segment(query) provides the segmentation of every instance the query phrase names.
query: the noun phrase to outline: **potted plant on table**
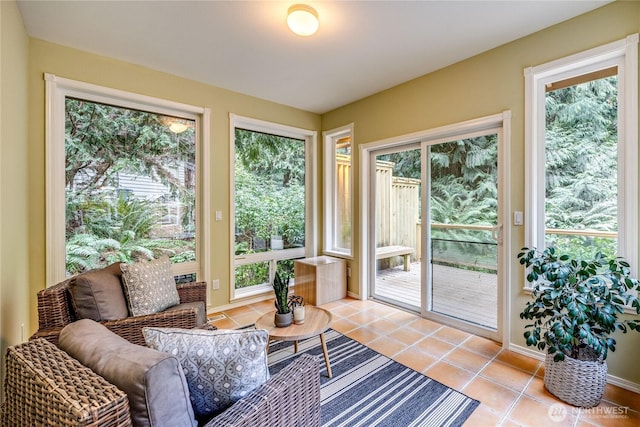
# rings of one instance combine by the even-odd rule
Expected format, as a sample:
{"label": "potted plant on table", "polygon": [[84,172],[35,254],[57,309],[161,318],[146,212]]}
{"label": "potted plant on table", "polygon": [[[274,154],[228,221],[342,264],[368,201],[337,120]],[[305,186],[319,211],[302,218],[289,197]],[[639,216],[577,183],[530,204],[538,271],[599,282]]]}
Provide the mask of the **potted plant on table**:
{"label": "potted plant on table", "polygon": [[520,317],[534,322],[525,326],[526,344],[546,351],[544,385],[550,392],[564,401],[576,406],[587,407],[597,406],[604,392],[607,372],[606,358],[608,351],[615,351],[616,342],[611,336],[617,329],[625,333],[629,329],[640,332],[640,319],[618,320],[619,316],[624,313],[625,306],[640,314],[640,305],[637,298],[631,291],[640,289],[637,279],[631,277],[629,264],[621,258],[608,258],[598,252],[593,259],[588,261],[576,259],[564,254],[559,256],[553,247],[541,251],[524,247],[518,255],[521,264],[529,269],[526,278],[533,286],[532,292],[533,300],[527,303]]}
{"label": "potted plant on table", "polygon": [[293,315],[288,298],[290,276],[285,274],[283,279],[280,274],[276,272],[273,285],[275,296],[275,302],[276,312],[274,322],[276,327],[285,327],[291,325],[293,317]]}

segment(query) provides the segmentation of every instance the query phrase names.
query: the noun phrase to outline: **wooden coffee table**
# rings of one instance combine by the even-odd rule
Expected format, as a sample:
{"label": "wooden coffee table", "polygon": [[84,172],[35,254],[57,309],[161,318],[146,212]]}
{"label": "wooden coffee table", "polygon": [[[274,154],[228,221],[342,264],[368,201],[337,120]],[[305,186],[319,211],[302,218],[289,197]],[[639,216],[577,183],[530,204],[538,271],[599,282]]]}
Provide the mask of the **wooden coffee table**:
{"label": "wooden coffee table", "polygon": [[298,353],[298,341],[319,335],[323,351],[328,377],[332,379],[332,374],[324,333],[330,326],[332,319],[331,313],[321,308],[308,305],[305,308],[305,320],[304,324],[298,325],[294,324],[283,328],[275,326],[274,321],[275,310],[263,315],[255,322],[255,329],[263,329],[268,331],[270,340],[294,341],[294,351]]}

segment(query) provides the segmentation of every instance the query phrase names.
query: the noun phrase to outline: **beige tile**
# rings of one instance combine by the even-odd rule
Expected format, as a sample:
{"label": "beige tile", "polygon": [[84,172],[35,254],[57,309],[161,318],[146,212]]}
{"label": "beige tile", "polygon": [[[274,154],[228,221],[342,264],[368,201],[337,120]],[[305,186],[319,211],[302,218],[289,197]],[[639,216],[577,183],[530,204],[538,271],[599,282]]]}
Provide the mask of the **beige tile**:
{"label": "beige tile", "polygon": [[435,363],[435,359],[429,355],[417,349],[413,348],[409,348],[402,351],[395,356],[394,360],[416,371],[421,372],[425,370],[430,366]]}
{"label": "beige tile", "polygon": [[496,426],[500,425],[501,415],[486,405],[480,404],[471,415],[464,423],[464,427],[489,427]]}
{"label": "beige tile", "polygon": [[392,358],[397,354],[407,349],[407,345],[396,340],[385,336],[383,336],[373,341],[371,341],[366,345],[370,348],[387,357]]}
{"label": "beige tile", "polygon": [[236,316],[243,315],[256,312],[255,311],[251,306],[247,305],[246,306],[242,306],[234,308],[227,310],[224,311],[224,314],[232,318]]}
{"label": "beige tile", "polygon": [[599,424],[595,424],[586,420],[578,418],[577,422],[575,425],[575,427],[600,427],[600,425]]}
{"label": "beige tile", "polygon": [[384,319],[379,319],[369,324],[368,326],[378,332],[382,334],[388,334],[398,329],[400,327],[397,323]]}
{"label": "beige tile", "polygon": [[397,310],[394,312],[386,316],[387,320],[393,321],[403,326],[405,326],[414,320],[421,318],[413,313],[408,312],[401,310]]}
{"label": "beige tile", "polygon": [[380,316],[375,315],[375,314],[365,310],[361,310],[347,317],[347,319],[357,323],[361,325],[366,325],[370,323],[380,319]]}
{"label": "beige tile", "polygon": [[359,310],[351,306],[347,305],[340,305],[340,306],[327,310],[335,317],[348,317],[355,314],[359,312]]}
{"label": "beige tile", "polygon": [[424,338],[424,335],[412,329],[406,328],[400,328],[388,334],[391,337],[408,345],[412,345]]}
{"label": "beige tile", "polygon": [[462,346],[474,352],[484,355],[484,356],[492,358],[498,354],[501,350],[501,346],[497,343],[491,340],[484,338],[476,336],[471,336],[468,340],[463,343]]}
{"label": "beige tile", "polygon": [[513,409],[507,417],[522,426],[540,427],[547,426],[545,427],[573,426],[576,420],[576,416],[572,412],[563,407],[557,408],[552,405],[540,402],[523,395],[518,401]]}
{"label": "beige tile", "polygon": [[347,300],[336,300],[338,301],[334,301],[318,306],[320,307],[331,312],[334,310],[341,308],[347,305],[345,302]]}
{"label": "beige tile", "polygon": [[448,326],[444,326],[435,332],[434,332],[433,336],[452,344],[458,345],[471,336],[470,334]]}
{"label": "beige tile", "polygon": [[432,355],[439,359],[456,347],[453,345],[433,337],[428,337],[415,344],[419,349],[428,353]]}
{"label": "beige tile", "polygon": [[341,318],[337,320],[334,319],[331,324],[331,328],[343,334],[344,334],[359,327],[360,325],[347,319]]}
{"label": "beige tile", "polygon": [[472,380],[475,374],[458,367],[449,364],[441,361],[436,363],[423,372],[427,376],[447,386],[457,390],[461,389]]}
{"label": "beige tile", "polygon": [[344,302],[346,302],[351,306],[359,310],[363,310],[368,308],[372,306],[377,303],[367,300],[361,300],[349,299]]}
{"label": "beige tile", "polygon": [[378,316],[379,317],[385,317],[394,313],[398,310],[396,309],[386,305],[381,304],[377,304],[367,308],[367,311]]}
{"label": "beige tile", "polygon": [[251,308],[256,311],[262,314],[268,313],[269,312],[275,310],[274,301],[273,299],[269,299],[271,300],[262,301],[251,305]]}
{"label": "beige tile", "polygon": [[640,394],[635,393],[622,388],[611,384],[607,384],[605,388],[603,399],[610,402],[620,405],[629,407],[636,411],[640,411]]}
{"label": "beige tile", "polygon": [[627,406],[622,406],[605,401],[602,401],[599,405],[593,408],[588,408],[580,409],[579,419],[594,424],[605,427],[636,427],[640,426],[640,413],[631,409]]}
{"label": "beige tile", "polygon": [[531,375],[511,366],[502,363],[497,361],[491,361],[480,373],[480,375],[497,383],[504,385],[517,391],[523,391],[531,379]]}
{"label": "beige tile", "polygon": [[544,385],[543,379],[538,377],[534,377],[524,391],[525,395],[550,405],[553,404],[564,404],[561,400],[556,397],[549,392]]}
{"label": "beige tile", "polygon": [[223,318],[225,319],[218,320],[210,323],[215,326],[219,329],[235,329],[241,326],[233,320],[229,318]]}
{"label": "beige tile", "polygon": [[234,316],[233,319],[240,327],[243,327],[255,324],[256,320],[261,316],[261,314],[255,311],[254,312],[241,315]]}
{"label": "beige tile", "polygon": [[346,335],[355,340],[365,345],[370,342],[380,337],[380,335],[374,331],[368,328],[362,327],[349,331]]}
{"label": "beige tile", "polygon": [[457,348],[444,357],[444,361],[463,368],[475,373],[480,372],[490,360],[490,359],[462,348]]}
{"label": "beige tile", "polygon": [[509,350],[502,350],[496,357],[496,359],[508,365],[515,367],[532,374],[535,373],[538,368],[542,362],[533,358],[519,354]]}
{"label": "beige tile", "polygon": [[411,322],[408,326],[412,328],[425,335],[429,335],[433,333],[444,326],[440,324],[426,319],[419,318]]}
{"label": "beige tile", "polygon": [[520,395],[513,390],[492,382],[481,377],[477,377],[461,390],[465,394],[483,403],[501,415],[505,415],[509,409]]}

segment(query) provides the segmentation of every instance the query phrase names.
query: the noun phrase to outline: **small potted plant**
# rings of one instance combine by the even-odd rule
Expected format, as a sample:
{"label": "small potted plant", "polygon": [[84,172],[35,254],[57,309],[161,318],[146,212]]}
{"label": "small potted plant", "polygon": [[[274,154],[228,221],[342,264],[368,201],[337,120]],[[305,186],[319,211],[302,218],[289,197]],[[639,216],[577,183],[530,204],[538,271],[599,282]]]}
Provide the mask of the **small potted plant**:
{"label": "small potted plant", "polygon": [[286,327],[292,324],[293,313],[288,302],[289,283],[290,277],[286,273],[282,279],[280,274],[276,272],[273,285],[275,296],[275,302],[276,312],[274,322],[276,327]]}
{"label": "small potted plant", "polygon": [[628,329],[640,331],[640,318],[618,320],[619,316],[624,313],[625,308],[631,308],[640,315],[640,305],[637,298],[631,291],[639,289],[638,280],[631,277],[629,264],[621,258],[608,258],[598,252],[592,260],[582,260],[573,258],[568,255],[558,255],[552,246],[541,252],[524,247],[518,255],[521,264],[528,268],[526,280],[533,285],[532,292],[533,300],[527,303],[519,317],[534,322],[525,326],[526,344],[546,351],[544,384],[550,392],[564,401],[575,406],[586,407],[597,406],[604,392],[607,372],[606,358],[608,351],[615,351],[616,342],[611,336],[617,329],[626,334]]}

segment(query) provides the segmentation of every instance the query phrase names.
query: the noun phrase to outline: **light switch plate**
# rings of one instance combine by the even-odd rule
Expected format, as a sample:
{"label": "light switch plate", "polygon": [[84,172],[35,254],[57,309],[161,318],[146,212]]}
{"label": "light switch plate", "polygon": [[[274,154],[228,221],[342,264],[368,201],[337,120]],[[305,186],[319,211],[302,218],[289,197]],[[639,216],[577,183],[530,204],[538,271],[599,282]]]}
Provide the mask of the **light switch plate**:
{"label": "light switch plate", "polygon": [[514,225],[523,225],[523,212],[521,211],[514,211],[513,222],[514,220]]}

